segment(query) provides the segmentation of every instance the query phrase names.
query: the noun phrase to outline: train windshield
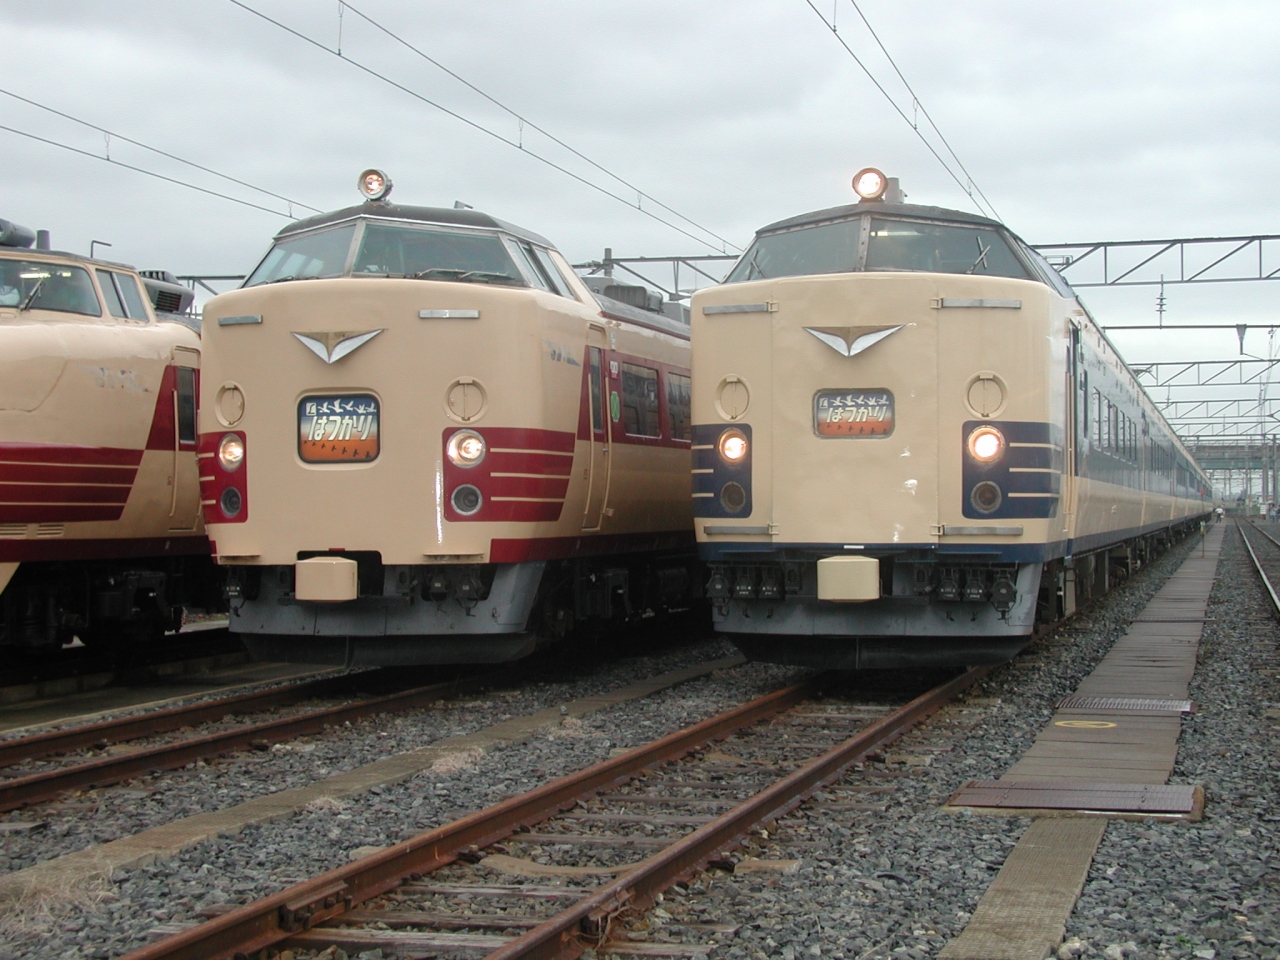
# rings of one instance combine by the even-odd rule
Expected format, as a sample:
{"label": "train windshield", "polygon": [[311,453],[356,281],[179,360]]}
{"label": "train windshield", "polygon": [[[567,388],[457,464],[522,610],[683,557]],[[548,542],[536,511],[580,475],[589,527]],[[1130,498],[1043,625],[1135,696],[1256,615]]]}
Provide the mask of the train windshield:
{"label": "train windshield", "polygon": [[337,277],[343,273],[356,224],[347,225],[283,240],[275,244],[264,259],[245,282],[246,287],[267,283],[318,278]]}
{"label": "train windshield", "polygon": [[43,262],[0,259],[0,306],[54,311],[101,317],[102,311],[95,289],[87,271],[79,267]]}
{"label": "train windshield", "polygon": [[[730,283],[779,277],[828,274],[861,271],[913,271],[1009,277],[1027,279],[1030,275],[999,230],[985,225],[858,216],[847,220],[802,227],[758,237],[724,282]],[[867,238],[861,254],[859,248],[864,228]]]}
{"label": "train windshield", "polygon": [[921,221],[872,218],[870,226],[865,267],[869,271],[897,270],[1007,277],[1028,279],[1028,272],[996,229],[978,224],[936,223]]}
{"label": "train windshield", "polygon": [[435,229],[428,229],[368,223],[352,271],[354,275],[377,275],[526,286],[526,282],[500,237],[494,234]]}

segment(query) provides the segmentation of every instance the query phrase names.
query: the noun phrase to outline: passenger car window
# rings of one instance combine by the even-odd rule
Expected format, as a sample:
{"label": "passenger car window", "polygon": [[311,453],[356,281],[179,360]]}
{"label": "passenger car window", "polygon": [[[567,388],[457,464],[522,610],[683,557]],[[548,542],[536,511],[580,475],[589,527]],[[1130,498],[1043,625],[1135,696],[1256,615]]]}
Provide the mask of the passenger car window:
{"label": "passenger car window", "polygon": [[177,375],[177,412],[178,416],[177,429],[179,441],[183,443],[195,443],[197,438],[196,433],[196,377],[194,368],[179,366],[176,371]]}
{"label": "passenger car window", "polygon": [[622,392],[622,419],[625,432],[629,435],[655,437],[660,436],[658,389],[658,371],[625,362],[621,366]]}
{"label": "passenger car window", "polygon": [[687,376],[669,372],[667,376],[667,404],[671,437],[678,440],[692,441],[691,423],[691,379]]}
{"label": "passenger car window", "polygon": [[91,316],[102,316],[102,309],[88,271],[80,267],[36,261],[0,259],[0,305],[55,311]]}
{"label": "passenger car window", "polygon": [[533,252],[538,264],[542,269],[552,288],[559,295],[572,298],[568,285],[560,273],[558,269],[545,250],[537,247],[532,247]]}
{"label": "passenger car window", "polygon": [[245,287],[286,280],[339,276],[343,273],[356,224],[349,225],[286,239],[276,243],[245,282]]}

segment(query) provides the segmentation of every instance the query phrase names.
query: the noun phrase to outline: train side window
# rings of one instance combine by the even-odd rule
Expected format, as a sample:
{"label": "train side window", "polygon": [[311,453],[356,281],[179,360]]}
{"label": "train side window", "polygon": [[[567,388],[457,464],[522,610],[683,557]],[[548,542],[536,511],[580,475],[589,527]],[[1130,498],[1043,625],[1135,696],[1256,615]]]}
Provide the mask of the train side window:
{"label": "train side window", "polygon": [[196,433],[196,403],[195,370],[189,367],[179,366],[176,371],[177,375],[177,410],[178,420],[177,424],[178,438],[181,443],[195,443],[197,438]]}
{"label": "train side window", "polygon": [[690,442],[692,438],[691,423],[691,378],[680,374],[667,373],[667,404],[671,438]]}
{"label": "train side window", "polygon": [[537,247],[531,247],[537,262],[541,267],[553,290],[562,296],[572,298],[568,285],[545,250]]}
{"label": "train side window", "polygon": [[129,318],[142,321],[147,321],[148,317],[142,296],[139,291],[137,281],[129,274],[115,273],[114,278],[123,297]]}
{"label": "train side window", "polygon": [[1105,449],[1104,438],[1104,431],[1103,426],[1105,414],[1102,398],[1099,389],[1094,389],[1095,427],[1096,442],[1099,449]]}
{"label": "train side window", "polygon": [[113,274],[109,271],[99,269],[95,271],[110,315],[117,318],[129,318],[113,279]]}
{"label": "train side window", "polygon": [[552,287],[537,264],[529,244],[509,240],[508,245],[515,256],[520,267],[530,284],[540,289],[552,292]]}
{"label": "train side window", "polygon": [[602,357],[600,347],[588,347],[588,373],[590,395],[589,399],[592,421],[592,428],[594,433],[602,433],[604,429],[601,382],[602,372]]}
{"label": "train side window", "polygon": [[660,433],[658,389],[658,374],[657,370],[623,362],[621,366],[622,394],[622,419],[625,433],[635,436],[658,437]]}

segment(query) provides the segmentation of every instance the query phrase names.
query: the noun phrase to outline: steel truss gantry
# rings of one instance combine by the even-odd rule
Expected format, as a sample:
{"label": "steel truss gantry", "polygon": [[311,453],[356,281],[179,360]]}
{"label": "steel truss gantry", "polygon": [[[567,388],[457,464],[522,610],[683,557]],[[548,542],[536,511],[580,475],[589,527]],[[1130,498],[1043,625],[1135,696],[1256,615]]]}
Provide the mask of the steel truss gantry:
{"label": "steel truss gantry", "polygon": [[1231,237],[1041,244],[1032,246],[1052,263],[1074,287],[1085,287],[1236,282],[1280,279],[1280,235],[1252,235]]}

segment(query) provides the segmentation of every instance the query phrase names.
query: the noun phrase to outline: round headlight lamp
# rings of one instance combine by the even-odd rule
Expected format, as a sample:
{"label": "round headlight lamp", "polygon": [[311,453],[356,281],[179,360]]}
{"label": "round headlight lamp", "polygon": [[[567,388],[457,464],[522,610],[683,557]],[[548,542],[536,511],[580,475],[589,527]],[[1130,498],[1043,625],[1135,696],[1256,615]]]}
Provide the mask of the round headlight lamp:
{"label": "round headlight lamp", "polygon": [[1005,451],[1006,443],[1002,433],[993,426],[981,426],[972,431],[968,438],[967,445],[968,453],[972,458],[980,463],[991,463],[999,459]]}
{"label": "round headlight lamp", "polygon": [[393,185],[391,180],[383,171],[372,168],[361,173],[358,182],[358,188],[361,194],[369,201],[376,201],[384,199],[390,194]]}
{"label": "round headlight lamp", "polygon": [[717,449],[722,459],[730,465],[736,465],[742,463],[746,458],[749,448],[749,443],[745,434],[741,430],[734,428],[723,430],[717,443]]}
{"label": "round headlight lamp", "polygon": [[459,430],[449,437],[446,447],[446,452],[449,459],[455,466],[466,468],[472,467],[480,463],[486,454],[487,446],[485,440],[479,433],[469,430]]}
{"label": "round headlight lamp", "polygon": [[864,200],[879,200],[883,195],[887,187],[887,178],[881,171],[875,168],[864,168],[855,175],[852,182],[854,191]]}
{"label": "round headlight lamp", "polygon": [[226,434],[219,443],[217,453],[219,463],[223,469],[229,472],[233,472],[241,466],[245,455],[244,441],[237,434]]}

